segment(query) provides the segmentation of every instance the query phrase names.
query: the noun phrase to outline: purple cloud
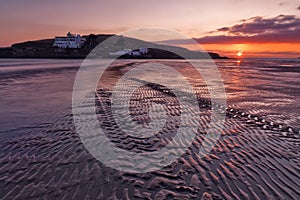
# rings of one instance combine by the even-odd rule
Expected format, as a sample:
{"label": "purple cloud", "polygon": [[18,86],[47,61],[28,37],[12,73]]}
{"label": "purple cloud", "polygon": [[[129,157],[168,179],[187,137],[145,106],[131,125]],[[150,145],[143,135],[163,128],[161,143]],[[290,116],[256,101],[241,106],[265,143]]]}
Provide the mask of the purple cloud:
{"label": "purple cloud", "polygon": [[[199,38],[193,38],[201,44],[214,44],[247,43],[258,43],[256,42],[265,43],[273,42],[292,43],[300,43],[300,19],[294,15],[279,15],[272,18],[266,18],[258,16],[249,19],[241,20],[240,23],[229,27],[224,27],[217,29],[214,31],[209,32],[210,35]],[[184,41],[177,41],[178,43],[176,44],[185,44]],[[170,42],[174,44],[176,41],[173,40],[168,42]],[[212,32],[215,35],[211,35]]]}
{"label": "purple cloud", "polygon": [[222,31],[229,31],[231,29],[228,27],[225,27],[217,29],[217,31],[221,32]]}
{"label": "purple cloud", "polygon": [[228,36],[224,35],[214,36],[208,36],[200,38],[194,38],[198,43],[203,44],[222,44],[243,43],[271,43],[275,42],[282,43],[300,43],[300,39],[299,35],[300,33],[300,29],[298,28],[297,30],[291,31],[280,31],[280,32],[264,34],[252,36]]}
{"label": "purple cloud", "polygon": [[231,27],[225,27],[228,28],[228,34],[232,36],[237,35],[241,35],[248,36],[257,35],[280,32],[280,31],[293,30],[300,27],[300,19],[293,15],[279,15],[279,16],[272,18],[254,17],[247,20],[240,24],[235,25]]}

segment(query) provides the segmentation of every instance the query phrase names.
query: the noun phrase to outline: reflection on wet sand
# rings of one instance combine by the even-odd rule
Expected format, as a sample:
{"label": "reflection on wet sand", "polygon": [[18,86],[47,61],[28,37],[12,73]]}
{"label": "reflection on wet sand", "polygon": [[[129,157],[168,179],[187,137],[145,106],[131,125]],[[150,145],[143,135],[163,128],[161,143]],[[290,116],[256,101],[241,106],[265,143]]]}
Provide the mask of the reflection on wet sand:
{"label": "reflection on wet sand", "polygon": [[[272,72],[261,74],[261,71],[255,71],[243,63],[244,68],[236,68],[236,62],[220,61],[218,64],[222,73],[228,95],[229,106],[226,110],[226,121],[220,139],[209,155],[200,160],[199,150],[206,134],[206,126],[210,119],[210,111],[211,105],[206,87],[201,79],[193,82],[201,109],[200,118],[200,126],[195,139],[180,159],[160,170],[151,173],[135,174],[118,171],[105,166],[92,157],[84,147],[75,131],[73,120],[70,110],[61,110],[53,117],[49,117],[48,123],[30,130],[30,132],[6,142],[0,146],[0,199],[124,199],[199,199],[203,198],[214,199],[300,199],[299,156],[299,135],[294,116],[299,117],[296,106],[294,112],[285,113],[286,106],[298,102],[299,95],[293,99],[290,91],[278,92],[271,90],[266,87],[274,81],[273,86],[291,88],[296,87],[297,80],[293,80],[293,75],[287,74],[285,80],[274,80]],[[139,139],[131,136],[119,130],[112,117],[110,103],[111,93],[114,80],[130,68],[140,63],[128,61],[114,64],[106,73],[95,94],[86,97],[95,101],[97,116],[100,124],[111,141],[120,148],[137,152],[155,151],[171,141],[180,122],[178,119],[179,113],[176,98],[165,91],[150,84],[141,88],[135,93],[130,105],[131,116],[137,123],[149,123],[149,106],[153,101],[161,103],[168,114],[167,122],[161,133],[146,139]],[[188,74],[193,74],[191,69],[185,66],[184,62],[175,62],[174,67]],[[269,108],[272,96],[277,104],[276,108]],[[123,160],[115,160],[123,165],[128,164]],[[285,125],[285,119],[290,119],[289,126]],[[161,110],[154,110],[158,116]],[[89,115],[86,120],[89,127]]]}

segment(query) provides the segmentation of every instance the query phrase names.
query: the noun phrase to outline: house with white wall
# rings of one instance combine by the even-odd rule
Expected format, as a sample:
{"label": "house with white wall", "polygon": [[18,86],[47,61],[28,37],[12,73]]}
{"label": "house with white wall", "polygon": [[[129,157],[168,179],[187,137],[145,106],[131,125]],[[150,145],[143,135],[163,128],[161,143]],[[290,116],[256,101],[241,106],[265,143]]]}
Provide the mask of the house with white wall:
{"label": "house with white wall", "polygon": [[85,38],[82,38],[79,34],[75,35],[76,34],[71,34],[69,31],[66,36],[56,36],[55,39],[53,46],[53,47],[66,48],[81,48],[86,40]]}

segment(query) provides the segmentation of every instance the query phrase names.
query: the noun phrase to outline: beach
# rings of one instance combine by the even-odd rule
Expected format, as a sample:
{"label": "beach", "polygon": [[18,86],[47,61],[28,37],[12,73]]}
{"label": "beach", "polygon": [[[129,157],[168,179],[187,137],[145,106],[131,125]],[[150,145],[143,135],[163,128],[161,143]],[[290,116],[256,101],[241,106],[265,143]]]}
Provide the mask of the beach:
{"label": "beach", "polygon": [[[149,123],[149,116],[144,113],[150,109],[146,106],[140,110],[135,106],[146,99],[150,101],[159,101],[165,108],[169,117],[160,137],[151,137],[144,139],[139,139],[123,133],[114,122],[109,104],[114,84],[125,72],[143,63],[161,63],[172,66],[181,73],[186,75],[195,88],[201,112],[200,127],[192,144],[179,159],[159,170],[145,173],[132,173],[119,171],[106,166],[94,158],[83,145],[74,125],[72,113],[72,93],[74,81],[82,60],[32,59],[0,59],[0,105],[1,109],[0,134],[0,181],[0,199],[169,199],[300,199],[300,176],[299,158],[300,127],[300,94],[299,87],[300,59],[271,59],[215,60],[224,83],[227,103],[225,124],[220,138],[209,154],[201,159],[199,155],[199,149],[205,137],[205,127],[210,120],[211,108],[209,93],[204,82],[193,77],[193,71],[184,60],[119,60],[113,63],[98,86],[97,91],[86,99],[92,98],[96,106],[96,114],[100,125],[109,139],[120,148],[139,153],[155,151],[161,148],[171,141],[176,131],[176,118],[181,114],[177,111],[178,103],[174,96],[150,83],[137,91],[131,105],[132,117],[136,122]],[[126,167],[126,161],[120,163]]]}

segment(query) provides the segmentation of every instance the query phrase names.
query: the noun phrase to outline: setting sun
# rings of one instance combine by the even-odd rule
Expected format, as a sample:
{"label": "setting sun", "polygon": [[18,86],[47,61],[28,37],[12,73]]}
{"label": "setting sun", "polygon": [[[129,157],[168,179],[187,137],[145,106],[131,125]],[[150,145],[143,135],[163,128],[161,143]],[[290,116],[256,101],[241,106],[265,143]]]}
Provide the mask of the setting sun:
{"label": "setting sun", "polygon": [[242,51],[239,51],[236,55],[240,57],[241,56],[243,55]]}

